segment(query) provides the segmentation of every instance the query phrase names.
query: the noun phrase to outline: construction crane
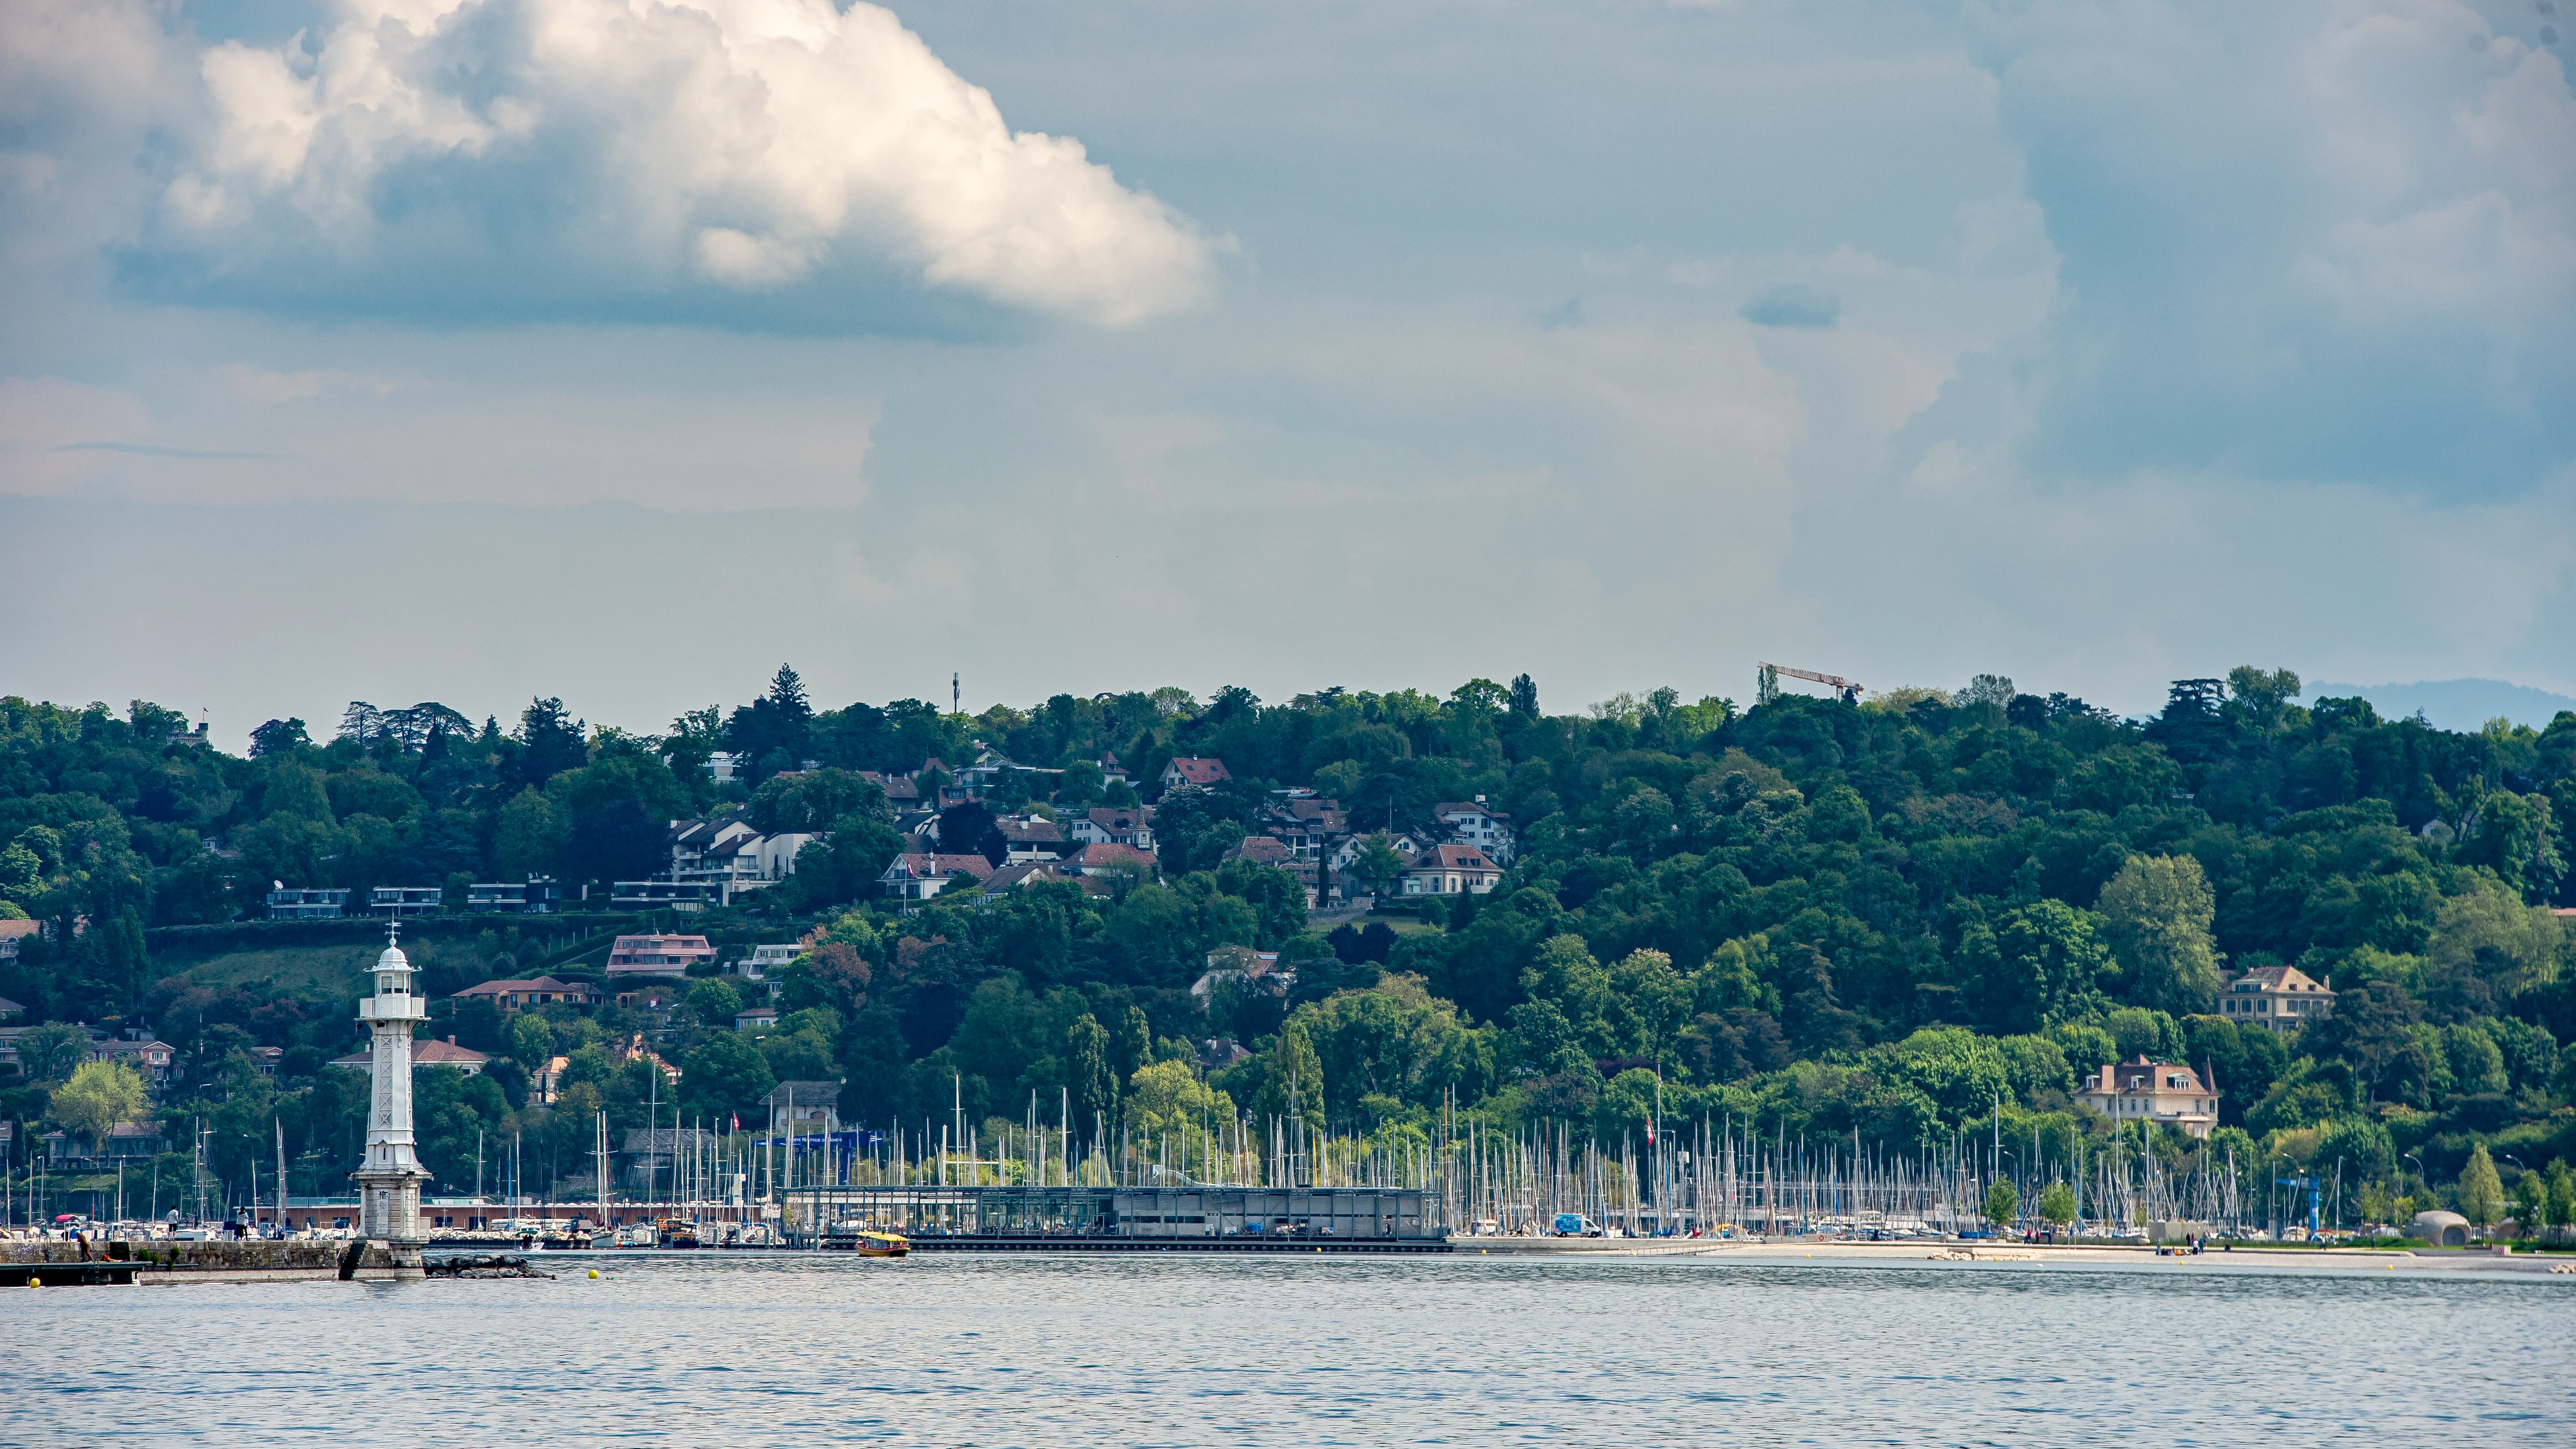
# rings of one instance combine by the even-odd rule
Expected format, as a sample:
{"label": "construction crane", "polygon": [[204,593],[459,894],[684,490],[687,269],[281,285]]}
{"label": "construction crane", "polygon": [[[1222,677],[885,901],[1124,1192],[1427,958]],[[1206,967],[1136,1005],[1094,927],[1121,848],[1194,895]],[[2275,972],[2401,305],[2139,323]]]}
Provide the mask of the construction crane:
{"label": "construction crane", "polygon": [[[2319,1232],[2320,1205],[2318,1180],[2312,1174],[2302,1174],[2296,1177],[2273,1179],[2277,1185],[2290,1187],[2295,1190],[2290,1196],[2290,1206],[2295,1213],[2298,1200],[2298,1190],[2304,1189],[2307,1199],[2306,1227],[2309,1241],[2314,1242]],[[2280,1237],[2280,1225],[2276,1213],[2275,1238]]]}
{"label": "construction crane", "polygon": [[1819,683],[1838,691],[1843,703],[1857,704],[1864,687],[1857,682],[1835,675],[1767,663],[1760,663],[1757,687],[1757,701],[1766,705],[1780,697],[1779,677],[1784,676]]}

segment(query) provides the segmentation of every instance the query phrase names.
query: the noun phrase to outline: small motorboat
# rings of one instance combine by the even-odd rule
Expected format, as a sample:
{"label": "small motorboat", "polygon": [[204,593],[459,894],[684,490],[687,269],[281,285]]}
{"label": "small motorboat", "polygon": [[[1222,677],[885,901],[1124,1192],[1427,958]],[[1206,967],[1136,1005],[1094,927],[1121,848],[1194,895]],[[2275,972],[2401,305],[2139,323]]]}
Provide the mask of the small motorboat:
{"label": "small motorboat", "polygon": [[859,1232],[854,1248],[857,1254],[864,1257],[902,1257],[908,1255],[910,1246],[908,1238],[901,1234],[888,1231],[870,1229]]}

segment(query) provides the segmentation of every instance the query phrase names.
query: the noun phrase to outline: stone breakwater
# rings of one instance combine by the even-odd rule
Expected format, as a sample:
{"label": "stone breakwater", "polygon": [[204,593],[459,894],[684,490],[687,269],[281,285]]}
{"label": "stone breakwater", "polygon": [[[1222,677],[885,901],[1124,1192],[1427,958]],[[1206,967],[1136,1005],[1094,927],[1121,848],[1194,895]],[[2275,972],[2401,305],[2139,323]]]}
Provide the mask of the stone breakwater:
{"label": "stone breakwater", "polygon": [[230,1242],[182,1242],[112,1239],[84,1244],[72,1241],[0,1242],[0,1286],[17,1286],[33,1275],[64,1286],[76,1281],[129,1282],[140,1284],[289,1281],[306,1279],[368,1281],[420,1276],[419,1268],[401,1269],[390,1246],[350,1241]]}

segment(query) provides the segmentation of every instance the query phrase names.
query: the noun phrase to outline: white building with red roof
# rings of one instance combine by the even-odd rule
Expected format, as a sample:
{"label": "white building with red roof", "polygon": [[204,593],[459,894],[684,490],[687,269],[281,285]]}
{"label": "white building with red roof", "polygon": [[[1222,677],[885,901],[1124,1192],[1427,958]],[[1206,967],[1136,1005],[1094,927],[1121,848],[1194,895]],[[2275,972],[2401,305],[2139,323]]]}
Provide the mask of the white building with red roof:
{"label": "white building with red roof", "polygon": [[1509,815],[1488,807],[1483,796],[1469,802],[1441,802],[1432,811],[1455,843],[1474,847],[1499,864],[1508,865],[1515,851]]}
{"label": "white building with red roof", "polygon": [[1403,894],[1412,895],[1483,893],[1493,890],[1503,875],[1500,867],[1476,847],[1454,844],[1441,844],[1430,847],[1414,857],[1403,873]]}
{"label": "white building with red roof", "polygon": [[1213,757],[1176,757],[1167,763],[1160,777],[1162,788],[1167,791],[1184,786],[1208,787],[1231,780],[1231,775],[1223,761]]}
{"label": "white building with red roof", "polygon": [[993,873],[995,867],[979,853],[907,852],[895,856],[879,879],[881,891],[888,898],[922,900],[933,898],[955,885],[978,884]]}
{"label": "white building with red roof", "polygon": [[2187,1065],[2154,1062],[2143,1056],[2133,1062],[2109,1064],[2085,1076],[2075,1099],[2113,1119],[2114,1123],[2137,1121],[2180,1127],[2189,1137],[2206,1138],[2217,1123],[2218,1094]]}

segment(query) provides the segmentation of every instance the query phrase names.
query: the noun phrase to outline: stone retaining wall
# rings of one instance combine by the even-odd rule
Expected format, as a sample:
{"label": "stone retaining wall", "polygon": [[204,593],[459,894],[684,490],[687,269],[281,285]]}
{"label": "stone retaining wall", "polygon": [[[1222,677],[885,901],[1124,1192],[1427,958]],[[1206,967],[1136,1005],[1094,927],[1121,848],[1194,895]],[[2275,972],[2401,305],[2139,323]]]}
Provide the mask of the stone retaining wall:
{"label": "stone retaining wall", "polygon": [[[202,1272],[245,1273],[288,1271],[337,1271],[351,1243],[343,1241],[297,1241],[187,1242],[115,1240],[88,1244],[89,1261],[131,1261],[162,1272],[178,1274]],[[81,1245],[73,1242],[0,1241],[0,1263],[75,1263],[83,1260]],[[360,1271],[394,1267],[391,1249],[369,1245],[360,1257]]]}

